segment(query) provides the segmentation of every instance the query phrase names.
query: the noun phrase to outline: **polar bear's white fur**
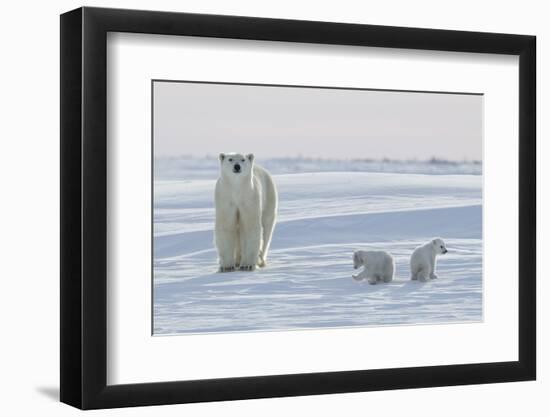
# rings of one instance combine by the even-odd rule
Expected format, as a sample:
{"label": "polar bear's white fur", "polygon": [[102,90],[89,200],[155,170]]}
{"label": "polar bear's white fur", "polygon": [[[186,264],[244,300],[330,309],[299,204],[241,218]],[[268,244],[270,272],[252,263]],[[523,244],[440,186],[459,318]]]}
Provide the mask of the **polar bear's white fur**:
{"label": "polar bear's white fur", "polygon": [[389,282],[393,280],[395,266],[393,257],[387,251],[356,251],[353,255],[354,268],[357,269],[361,266],[364,266],[364,270],[357,275],[352,276],[354,280],[358,281],[367,280],[371,284],[375,284],[380,281]]}
{"label": "polar bear's white fur", "polygon": [[436,279],[437,275],[435,274],[436,266],[436,255],[447,253],[446,245],[442,239],[438,238],[434,238],[430,242],[418,247],[414,250],[410,260],[411,276],[411,280],[419,280],[424,282],[430,279]]}
{"label": "polar bear's white fur", "polygon": [[220,161],[220,175],[215,188],[215,243],[218,252],[220,272],[232,271],[236,268],[249,271],[254,270],[256,266],[266,266],[267,256],[276,219],[278,197],[276,187],[270,174],[263,168],[254,163],[254,154],[221,153],[219,157]]}

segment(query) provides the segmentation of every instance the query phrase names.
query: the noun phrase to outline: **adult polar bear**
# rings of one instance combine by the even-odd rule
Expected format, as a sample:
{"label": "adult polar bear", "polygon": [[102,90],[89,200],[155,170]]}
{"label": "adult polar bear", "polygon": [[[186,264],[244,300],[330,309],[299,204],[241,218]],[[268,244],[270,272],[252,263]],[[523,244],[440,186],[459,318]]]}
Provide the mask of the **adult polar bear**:
{"label": "adult polar bear", "polygon": [[243,155],[236,153],[221,153],[219,157],[220,163],[220,176],[216,183],[215,194],[215,243],[218,251],[220,272],[229,272],[237,269],[248,271],[254,270],[256,266],[262,267],[266,265],[267,256],[276,219],[278,199],[276,187],[269,172],[254,163],[254,154]]}

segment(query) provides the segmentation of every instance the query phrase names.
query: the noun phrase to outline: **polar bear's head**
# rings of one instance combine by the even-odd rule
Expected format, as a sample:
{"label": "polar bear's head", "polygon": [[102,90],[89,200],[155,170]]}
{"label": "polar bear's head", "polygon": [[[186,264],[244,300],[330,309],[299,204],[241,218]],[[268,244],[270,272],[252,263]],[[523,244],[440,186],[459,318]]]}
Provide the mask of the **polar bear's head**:
{"label": "polar bear's head", "polygon": [[361,251],[357,251],[353,253],[353,257],[354,269],[357,269],[364,264],[363,256]]}
{"label": "polar bear's head", "polygon": [[448,252],[445,244],[443,240],[439,238],[436,238],[432,240],[432,245],[436,254],[445,254]]}
{"label": "polar bear's head", "polygon": [[240,175],[245,176],[251,173],[252,171],[254,160],[254,155],[252,154],[243,155],[238,153],[220,153],[219,158],[221,167],[221,171],[222,175]]}

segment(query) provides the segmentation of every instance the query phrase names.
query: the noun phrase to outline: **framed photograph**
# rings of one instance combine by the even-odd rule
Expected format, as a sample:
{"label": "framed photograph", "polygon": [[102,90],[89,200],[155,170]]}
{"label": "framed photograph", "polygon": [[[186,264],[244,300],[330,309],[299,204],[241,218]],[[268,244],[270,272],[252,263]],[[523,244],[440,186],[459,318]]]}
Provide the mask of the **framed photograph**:
{"label": "framed photograph", "polygon": [[87,409],[533,380],[536,375],[536,244],[535,37],[531,36],[243,17],[93,8],[84,7],[61,15],[61,402]]}

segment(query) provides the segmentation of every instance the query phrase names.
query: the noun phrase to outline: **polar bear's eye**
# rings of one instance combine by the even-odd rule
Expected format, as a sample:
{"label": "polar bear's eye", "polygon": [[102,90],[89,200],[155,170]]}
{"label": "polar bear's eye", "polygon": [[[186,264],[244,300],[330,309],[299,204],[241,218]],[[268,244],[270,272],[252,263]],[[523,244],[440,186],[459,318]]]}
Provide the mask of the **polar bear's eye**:
{"label": "polar bear's eye", "polygon": [[229,162],[232,162],[234,160],[231,158],[230,157]]}
{"label": "polar bear's eye", "polygon": [[245,162],[245,159],[242,159],[241,162]]}
{"label": "polar bear's eye", "polygon": [[443,249],[443,246],[440,246],[441,249]]}

